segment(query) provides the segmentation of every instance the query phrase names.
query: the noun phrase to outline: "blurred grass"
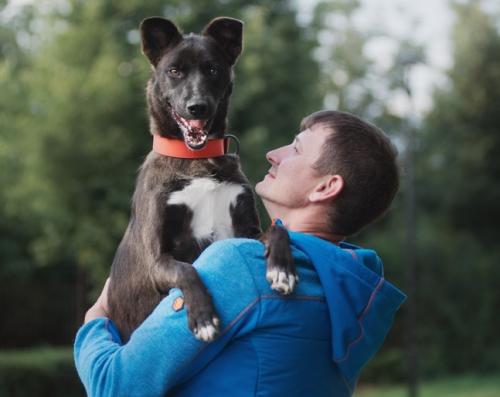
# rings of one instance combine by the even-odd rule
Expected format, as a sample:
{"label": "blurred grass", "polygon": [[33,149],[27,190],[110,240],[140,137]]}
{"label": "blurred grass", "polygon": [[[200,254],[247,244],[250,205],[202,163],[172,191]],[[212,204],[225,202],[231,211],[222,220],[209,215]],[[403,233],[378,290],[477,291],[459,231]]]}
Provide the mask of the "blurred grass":
{"label": "blurred grass", "polygon": [[[422,382],[419,388],[419,397],[500,397],[500,375],[496,376],[481,377],[470,375],[432,381]],[[408,395],[406,386],[402,385],[394,386],[378,386],[360,385],[354,395],[354,397],[405,397]]]}
{"label": "blurred grass", "polygon": [[0,397],[25,397],[29,396],[44,397],[83,397],[85,393],[77,375],[74,365],[72,347],[38,347],[33,349],[20,350],[0,351]]}
{"label": "blurred grass", "polygon": [[64,347],[55,348],[53,347],[39,347],[41,348],[36,348],[24,350],[12,350],[0,351],[0,367],[6,366],[25,367],[41,366],[46,368],[51,365],[55,365],[57,363],[62,362],[73,363],[73,353],[72,348]]}

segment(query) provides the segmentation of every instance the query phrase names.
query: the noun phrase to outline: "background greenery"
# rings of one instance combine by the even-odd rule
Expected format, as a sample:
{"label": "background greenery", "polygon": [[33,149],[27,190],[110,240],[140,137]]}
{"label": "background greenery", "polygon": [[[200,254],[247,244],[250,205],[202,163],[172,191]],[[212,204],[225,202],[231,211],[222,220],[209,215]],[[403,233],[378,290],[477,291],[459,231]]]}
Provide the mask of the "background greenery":
{"label": "background greenery", "polygon": [[[102,285],[127,222],[136,171],[150,147],[143,89],[149,74],[148,61],[140,54],[137,27],[144,16],[167,15],[186,31],[200,31],[213,16],[230,15],[245,20],[245,50],[236,67],[236,82],[230,114],[230,130],[241,138],[243,169],[255,183],[267,169],[264,152],[291,139],[304,115],[327,106],[356,113],[383,127],[403,151],[408,127],[416,129],[417,143],[416,159],[418,275],[416,285],[418,351],[420,376],[430,380],[444,376],[483,375],[500,371],[499,267],[500,253],[495,225],[500,216],[500,55],[499,16],[484,11],[481,0],[458,1],[454,6],[453,65],[447,73],[447,84],[434,93],[434,108],[421,121],[408,123],[390,109],[387,97],[404,90],[402,53],[422,50],[410,40],[399,41],[388,72],[381,74],[362,49],[381,32],[357,30],[352,20],[360,4],[350,0],[320,0],[312,21],[306,25],[297,22],[297,10],[291,1],[193,0],[146,1],[76,0],[53,2],[45,0],[24,8],[12,18],[0,18],[0,304],[3,316],[0,333],[0,396],[70,396],[83,394],[73,371],[69,347],[86,308]],[[403,289],[410,287],[405,276],[402,194],[387,217],[351,240],[377,249],[385,260],[387,276]],[[404,382],[406,376],[404,346],[406,309],[404,305],[382,351],[365,370],[360,383]],[[445,381],[424,386],[423,396],[446,396],[444,390],[468,390],[464,384]],[[479,383],[500,390],[497,377]],[[359,396],[383,395],[361,388]],[[399,396],[402,389],[390,389],[387,395]],[[323,37],[334,37],[326,46]],[[8,3],[0,0],[0,10]]]}

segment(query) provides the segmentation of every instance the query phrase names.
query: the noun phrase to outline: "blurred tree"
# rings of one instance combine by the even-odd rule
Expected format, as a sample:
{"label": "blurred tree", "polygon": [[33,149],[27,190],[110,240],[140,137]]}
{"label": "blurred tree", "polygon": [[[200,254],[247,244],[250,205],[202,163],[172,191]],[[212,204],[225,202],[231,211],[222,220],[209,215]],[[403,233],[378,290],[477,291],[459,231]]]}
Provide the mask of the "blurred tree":
{"label": "blurred tree", "polygon": [[8,22],[0,25],[0,84],[2,88],[0,98],[0,160],[0,186],[4,187],[0,192],[0,231],[5,231],[0,233],[5,236],[0,243],[0,263],[7,263],[14,267],[23,255],[19,253],[29,231],[17,226],[20,214],[16,214],[7,201],[8,191],[16,182],[21,170],[19,159],[20,155],[19,147],[16,143],[22,133],[22,126],[15,120],[20,120],[29,110],[24,98],[27,94],[27,86],[21,81],[24,72],[30,64],[30,60],[24,53],[17,43],[15,30],[19,28],[28,29],[31,18],[30,8],[26,8],[22,14]]}
{"label": "blurred tree", "polygon": [[[296,19],[296,10],[292,8],[289,1],[276,1],[263,5],[257,5],[244,10],[242,17],[246,22],[245,50],[236,68],[236,82],[232,112],[230,116],[230,126],[242,140],[242,160],[245,171],[253,182],[259,181],[270,167],[265,158],[265,153],[272,148],[291,142],[298,132],[300,120],[306,115],[321,108],[323,93],[320,86],[319,64],[312,57],[312,53],[317,43],[314,29],[298,26]],[[263,224],[268,220],[263,217]]]}
{"label": "blurred tree", "polygon": [[436,107],[429,117],[429,133],[435,146],[432,153],[431,164],[434,170],[439,170],[434,183],[442,184],[445,177],[448,188],[445,196],[440,197],[440,206],[434,208],[437,212],[446,211],[452,226],[470,232],[477,239],[485,243],[495,243],[498,233],[491,219],[500,219],[500,185],[491,182],[500,181],[500,164],[498,160],[500,153],[500,113],[500,91],[497,86],[500,75],[500,36],[492,18],[481,9],[477,0],[466,4],[456,3],[455,8],[458,19],[453,35],[454,49],[454,65],[448,75],[450,83],[447,88],[436,93],[435,99]]}
{"label": "blurred tree", "polygon": [[31,178],[25,178],[25,173],[33,163],[33,132],[27,116],[32,112],[29,101],[31,90],[26,78],[33,66],[33,59],[27,49],[29,42],[28,38],[33,34],[33,22],[36,10],[31,6],[26,6],[11,19],[0,19],[0,192],[0,304],[4,318],[0,325],[0,338],[2,346],[24,346],[29,343],[35,344],[48,341],[71,342],[72,322],[63,322],[54,327],[52,322],[46,322],[47,318],[67,318],[73,315],[73,299],[69,296],[74,278],[72,269],[57,263],[41,268],[34,265],[31,243],[43,232],[41,220],[30,212],[31,205],[38,197],[28,197],[30,204],[18,202],[20,185],[22,179],[30,190],[37,186],[41,191],[43,184]]}
{"label": "blurred tree", "polygon": [[421,150],[419,177],[420,199],[426,219],[420,232],[423,247],[421,308],[423,345],[440,361],[445,370],[462,371],[473,368],[479,371],[500,369],[500,344],[495,330],[500,329],[500,323],[496,314],[500,303],[498,288],[500,251],[496,242],[497,233],[495,220],[500,218],[500,92],[498,84],[500,77],[500,35],[494,19],[481,8],[481,1],[455,2],[457,19],[453,32],[453,66],[448,73],[448,85],[435,93],[435,104],[427,119]]}
{"label": "blurred tree", "polygon": [[366,55],[364,49],[375,32],[367,30],[363,31],[359,28],[354,19],[361,6],[361,2],[357,0],[326,0],[318,3],[315,9],[312,24],[317,31],[320,43],[320,47],[316,49],[315,54],[321,65],[321,85],[325,99],[325,103],[327,107],[351,112],[355,114],[364,115],[368,114],[368,107],[374,103],[373,87],[369,82],[370,73],[373,63]]}

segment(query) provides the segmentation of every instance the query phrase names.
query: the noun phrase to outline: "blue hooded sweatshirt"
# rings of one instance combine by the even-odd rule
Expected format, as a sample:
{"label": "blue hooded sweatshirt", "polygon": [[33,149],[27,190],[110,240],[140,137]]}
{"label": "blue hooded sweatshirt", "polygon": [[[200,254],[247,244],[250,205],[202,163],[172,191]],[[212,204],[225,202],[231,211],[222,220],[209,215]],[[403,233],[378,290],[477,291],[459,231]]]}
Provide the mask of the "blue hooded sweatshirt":
{"label": "blue hooded sweatshirt", "polygon": [[263,245],[258,241],[246,239],[232,239],[216,242],[206,249],[194,265],[211,293],[222,323],[220,336],[211,344],[197,341],[188,328],[185,308],[178,304],[183,293],[175,288],[134,333],[128,343],[123,345],[111,320],[100,317],[82,326],[75,340],[75,359],[77,370],[89,396],[182,396],[225,396],[238,397],[261,396],[314,397],[351,397],[362,367],[378,350],[391,326],[395,313],[405,298],[404,294],[384,279],[382,264],[375,252],[344,243],[337,245],[307,234],[290,232],[293,254],[300,280],[293,294],[284,297],[271,290],[265,276],[266,270]]}

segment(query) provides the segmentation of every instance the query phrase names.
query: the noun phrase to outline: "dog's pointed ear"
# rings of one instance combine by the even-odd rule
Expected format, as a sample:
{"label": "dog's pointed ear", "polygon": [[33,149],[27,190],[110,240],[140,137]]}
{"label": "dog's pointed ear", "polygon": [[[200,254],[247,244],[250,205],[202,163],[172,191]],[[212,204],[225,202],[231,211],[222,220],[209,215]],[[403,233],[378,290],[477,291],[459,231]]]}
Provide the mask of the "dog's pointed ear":
{"label": "dog's pointed ear", "polygon": [[142,47],[142,51],[148,58],[153,66],[156,66],[164,53],[170,48],[179,43],[182,39],[182,35],[173,22],[161,17],[152,17],[142,20],[140,27]]}
{"label": "dog's pointed ear", "polygon": [[221,45],[228,57],[230,64],[233,65],[240,54],[242,50],[243,42],[242,44],[243,36],[243,22],[234,18],[224,17],[220,17],[212,20],[205,28],[203,32],[204,36],[209,36],[213,38]]}

